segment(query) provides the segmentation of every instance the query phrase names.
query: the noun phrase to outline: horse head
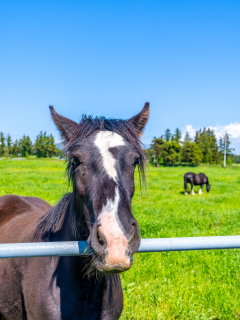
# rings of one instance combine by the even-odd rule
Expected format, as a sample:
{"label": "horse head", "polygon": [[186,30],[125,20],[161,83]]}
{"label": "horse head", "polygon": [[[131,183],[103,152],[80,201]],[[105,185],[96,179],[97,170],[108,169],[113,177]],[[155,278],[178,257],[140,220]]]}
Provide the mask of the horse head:
{"label": "horse head", "polygon": [[50,107],[52,118],[61,133],[65,153],[68,159],[68,170],[73,186],[73,192],[79,212],[81,212],[87,227],[87,240],[92,252],[93,262],[96,268],[100,271],[110,273],[116,273],[124,271],[131,267],[133,254],[137,251],[140,245],[140,234],[138,224],[131,211],[131,200],[134,194],[134,175],[135,167],[138,166],[144,179],[144,171],[145,157],[141,146],[140,137],[149,117],[149,103],[146,103],[140,113],[128,120],[122,120],[99,118],[93,118],[84,116],[79,124],[58,114],[53,107]]}

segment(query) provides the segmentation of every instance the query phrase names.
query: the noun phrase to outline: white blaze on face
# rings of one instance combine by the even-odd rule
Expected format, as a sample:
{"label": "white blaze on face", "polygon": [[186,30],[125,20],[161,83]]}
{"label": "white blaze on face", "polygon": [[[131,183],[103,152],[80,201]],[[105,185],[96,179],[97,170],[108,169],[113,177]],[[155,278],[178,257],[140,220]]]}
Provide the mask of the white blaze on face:
{"label": "white blaze on face", "polygon": [[108,200],[106,205],[102,208],[102,212],[99,216],[100,222],[99,230],[102,235],[106,241],[107,247],[107,255],[105,259],[105,265],[106,269],[110,269],[115,266],[120,269],[122,269],[130,267],[130,259],[125,256],[128,245],[128,241],[123,232],[121,228],[121,223],[119,220],[117,213],[118,208],[119,198],[118,188],[116,186],[115,192],[116,192],[114,201]]}
{"label": "white blaze on face", "polygon": [[[106,258],[106,268],[109,267],[116,266],[124,268],[130,266],[130,260],[126,257],[125,253],[128,245],[128,241],[125,236],[121,228],[121,222],[120,222],[117,214],[120,197],[118,187],[116,184],[115,195],[114,199],[107,199],[107,204],[103,207],[98,219],[100,220],[100,224],[99,229],[100,233],[104,236],[107,244],[107,250],[108,254]],[[123,146],[125,143],[122,137],[115,133],[108,131],[100,131],[96,136],[94,143],[98,148],[101,155],[102,164],[105,171],[109,178],[111,178],[117,183],[117,171],[115,166],[116,162],[112,154],[109,150],[109,148]]]}
{"label": "white blaze on face", "polygon": [[95,140],[95,144],[98,148],[102,157],[103,165],[104,168],[109,177],[116,181],[117,175],[115,164],[116,161],[113,156],[109,150],[109,148],[118,147],[118,146],[122,146],[125,144],[123,139],[119,134],[108,131],[100,131],[96,136]]}

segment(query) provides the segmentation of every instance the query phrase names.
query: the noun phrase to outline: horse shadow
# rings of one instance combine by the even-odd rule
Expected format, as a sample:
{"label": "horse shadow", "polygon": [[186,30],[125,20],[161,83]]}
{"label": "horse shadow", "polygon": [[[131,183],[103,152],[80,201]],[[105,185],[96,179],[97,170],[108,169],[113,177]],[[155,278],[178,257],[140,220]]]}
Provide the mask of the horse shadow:
{"label": "horse shadow", "polygon": [[[184,195],[185,193],[185,191],[180,191],[179,194]],[[188,195],[191,195],[191,190],[188,190]],[[196,196],[197,193],[198,195],[198,191],[194,191]]]}

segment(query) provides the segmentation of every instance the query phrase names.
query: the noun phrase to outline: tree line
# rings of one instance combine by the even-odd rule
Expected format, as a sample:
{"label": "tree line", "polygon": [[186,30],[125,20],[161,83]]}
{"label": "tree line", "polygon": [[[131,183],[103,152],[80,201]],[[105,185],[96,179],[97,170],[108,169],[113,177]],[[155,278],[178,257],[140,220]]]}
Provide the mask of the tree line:
{"label": "tree line", "polygon": [[178,127],[172,135],[170,129],[166,129],[165,133],[158,138],[154,137],[151,144],[150,148],[145,150],[146,155],[149,161],[152,162],[155,166],[159,166],[160,164],[167,165],[185,164],[192,165],[197,165],[201,163],[212,164],[222,164],[225,146],[225,138],[226,140],[226,146],[227,164],[232,164],[232,162],[240,162],[239,156],[233,155],[234,149],[230,148],[231,143],[227,132],[218,142],[213,130],[209,128],[204,128],[197,131],[196,132],[194,139],[191,139],[188,131],[185,135],[183,140],[181,132]]}
{"label": "tree line", "polygon": [[[240,163],[240,156],[233,155],[234,149],[230,148],[231,143],[228,134],[226,134],[217,141],[214,131],[209,128],[204,128],[197,131],[193,140],[187,131],[183,140],[181,132],[178,127],[172,135],[170,129],[166,129],[165,133],[158,138],[154,137],[151,144],[150,148],[145,150],[148,160],[156,166],[162,165],[169,165],[184,164],[197,165],[201,163],[214,164],[222,164],[225,146],[225,138],[226,140],[226,146],[227,164],[232,164],[232,162]],[[37,135],[35,143],[32,142],[29,136],[25,135],[20,139],[13,142],[9,133],[6,137],[1,131],[0,133],[0,157],[27,157],[30,155],[35,155],[39,158],[43,157],[45,158],[55,156],[64,156],[63,150],[57,148],[52,134],[49,135],[45,132],[41,132]]]}
{"label": "tree line", "polygon": [[1,131],[0,134],[0,157],[27,157],[30,155],[35,155],[39,158],[43,157],[45,158],[55,156],[63,156],[63,151],[57,148],[52,134],[49,135],[45,132],[41,132],[37,135],[35,143],[32,142],[29,136],[25,135],[20,139],[13,142],[10,134],[5,136]]}

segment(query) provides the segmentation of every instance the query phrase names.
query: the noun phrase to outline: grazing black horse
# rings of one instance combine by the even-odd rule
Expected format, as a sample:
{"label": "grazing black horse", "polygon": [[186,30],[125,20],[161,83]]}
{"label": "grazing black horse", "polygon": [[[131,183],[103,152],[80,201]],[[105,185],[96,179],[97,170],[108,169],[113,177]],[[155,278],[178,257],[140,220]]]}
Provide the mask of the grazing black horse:
{"label": "grazing black horse", "polygon": [[188,195],[187,191],[188,185],[187,187],[187,183],[190,183],[191,185],[191,194],[194,195],[195,195],[193,188],[193,185],[200,185],[200,189],[199,192],[200,196],[203,192],[202,190],[205,183],[206,185],[206,191],[209,192],[210,190],[210,186],[209,181],[207,176],[203,173],[196,174],[192,172],[187,172],[184,176],[184,181],[185,195]]}
{"label": "grazing black horse", "polygon": [[123,307],[123,294],[119,273],[131,268],[133,255],[138,250],[140,243],[140,237],[139,226],[131,211],[131,202],[134,192],[134,173],[137,165],[144,179],[144,164],[146,159],[141,146],[140,137],[149,117],[149,106],[147,102],[140,113],[128,120],[83,117],[79,124],[60,115],[50,106],[52,118],[61,133],[68,161],[67,172],[73,188],[72,192],[64,196],[54,208],[40,198],[6,195],[0,198],[0,243],[12,243],[51,241],[87,241],[92,253],[88,258],[82,256],[76,256],[0,259],[0,320],[116,320],[120,318]]}

